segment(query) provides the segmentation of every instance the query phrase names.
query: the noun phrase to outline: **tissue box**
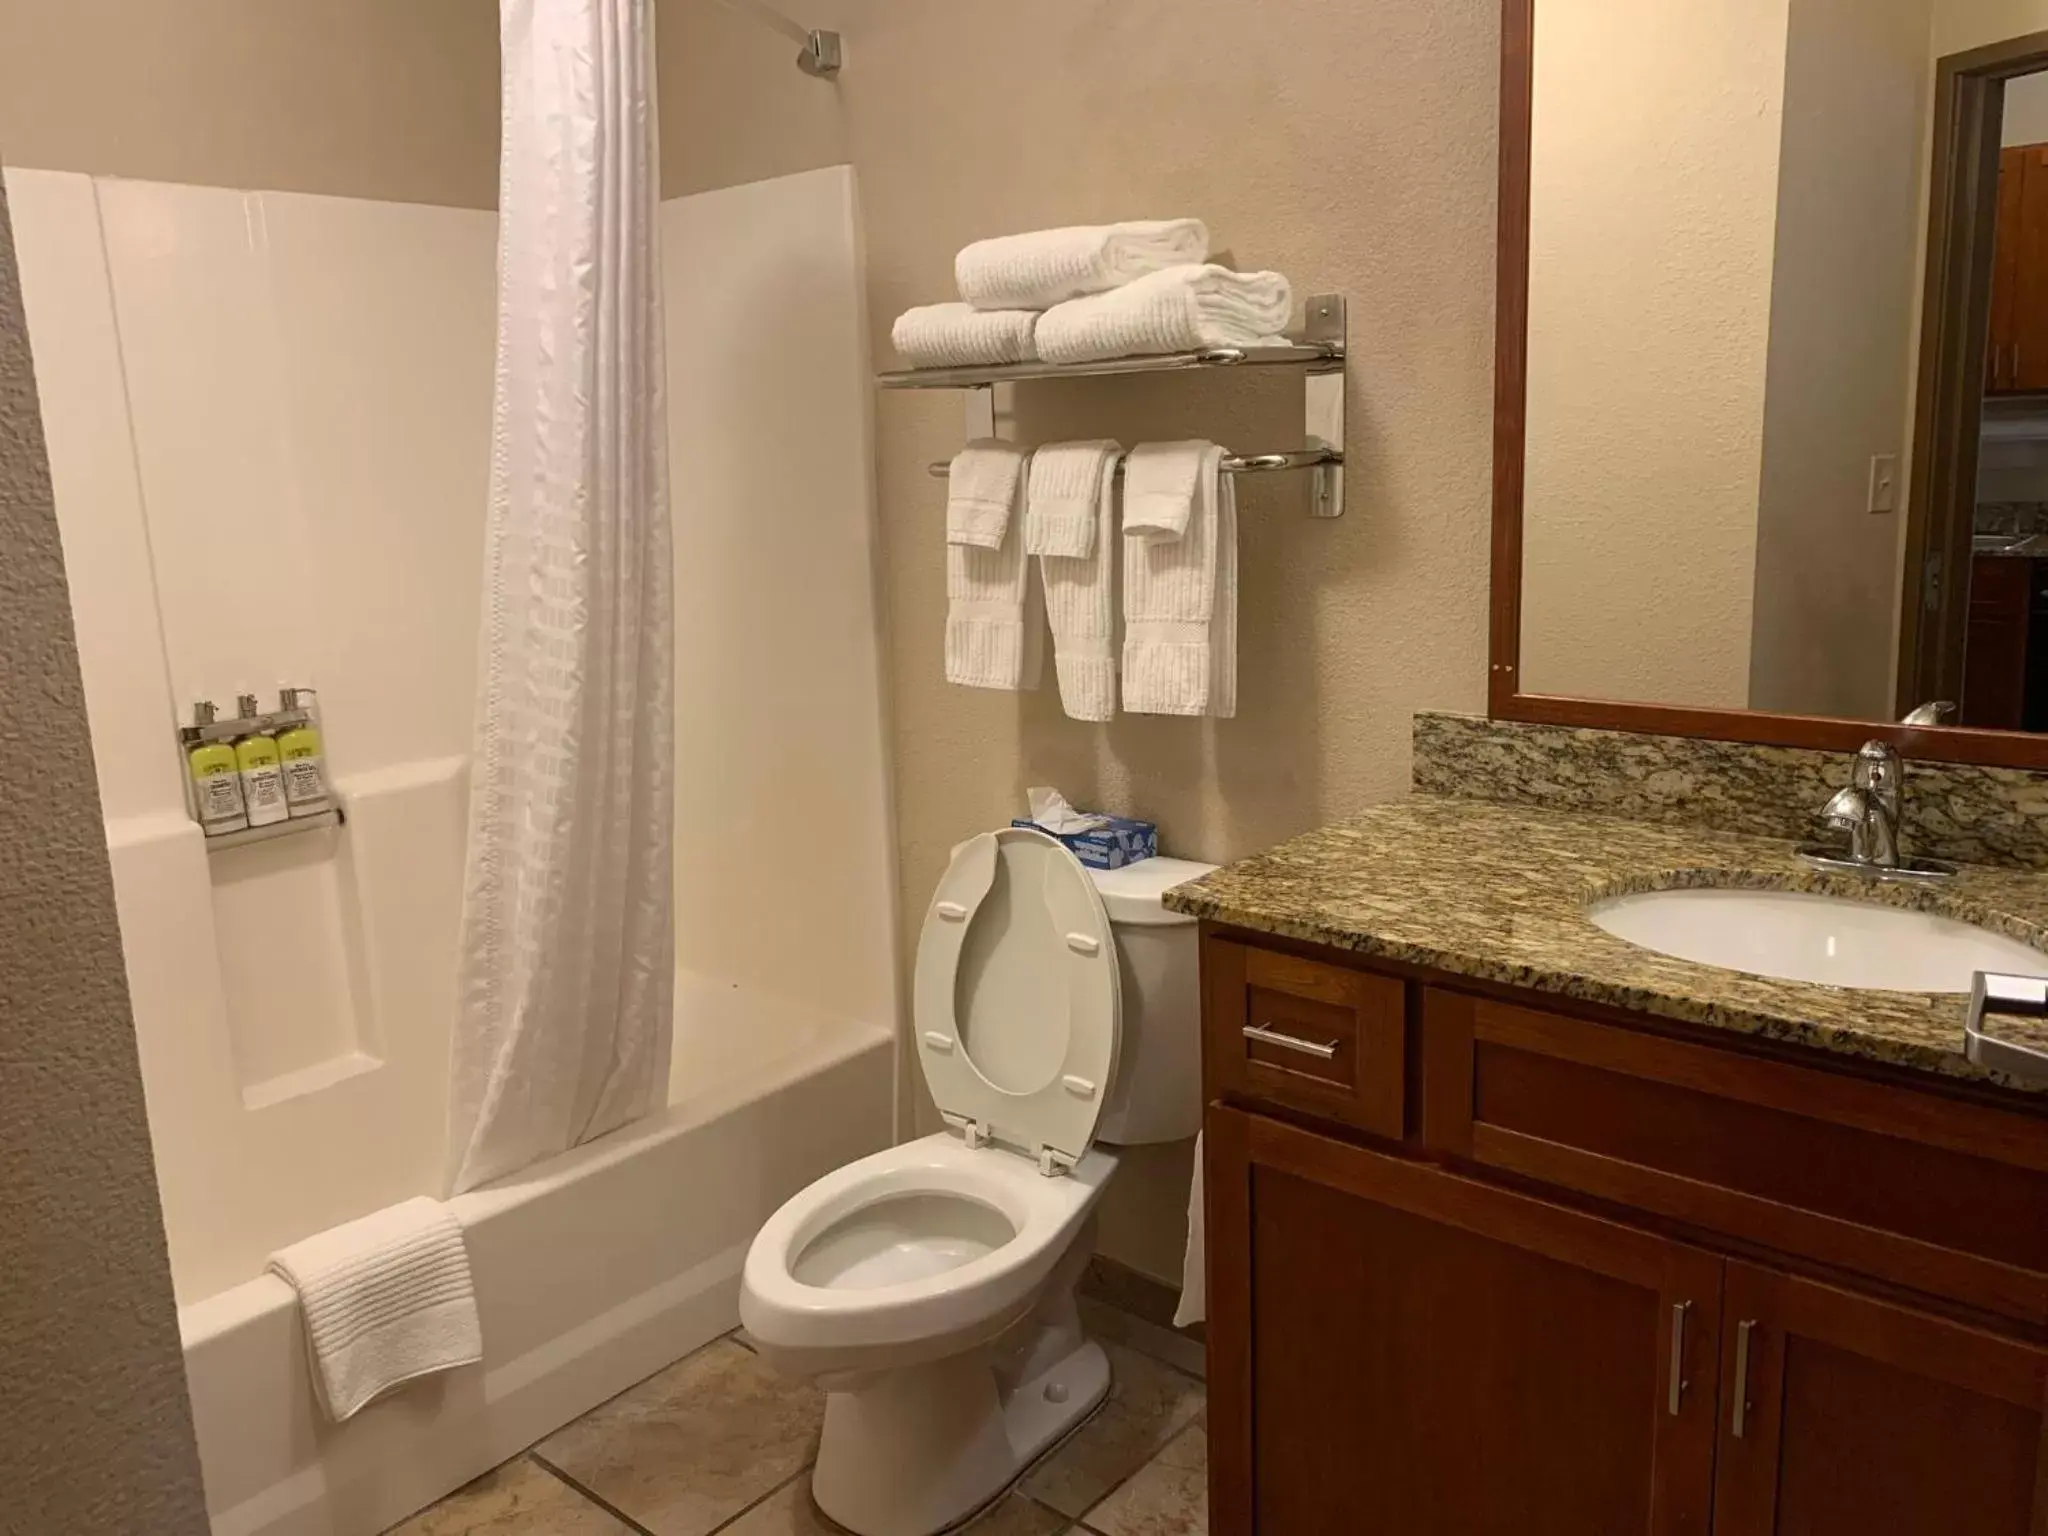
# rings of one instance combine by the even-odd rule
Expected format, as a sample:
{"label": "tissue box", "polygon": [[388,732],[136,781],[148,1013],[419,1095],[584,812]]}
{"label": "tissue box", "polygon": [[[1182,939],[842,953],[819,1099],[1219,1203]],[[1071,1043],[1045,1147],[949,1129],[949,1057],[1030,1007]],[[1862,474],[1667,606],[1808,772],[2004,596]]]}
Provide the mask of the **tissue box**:
{"label": "tissue box", "polygon": [[1063,833],[1053,832],[1026,818],[1014,818],[1011,826],[1045,831],[1066,846],[1084,866],[1103,869],[1116,869],[1157,855],[1157,832],[1155,824],[1135,819],[1111,816],[1106,819],[1107,824],[1079,832]]}

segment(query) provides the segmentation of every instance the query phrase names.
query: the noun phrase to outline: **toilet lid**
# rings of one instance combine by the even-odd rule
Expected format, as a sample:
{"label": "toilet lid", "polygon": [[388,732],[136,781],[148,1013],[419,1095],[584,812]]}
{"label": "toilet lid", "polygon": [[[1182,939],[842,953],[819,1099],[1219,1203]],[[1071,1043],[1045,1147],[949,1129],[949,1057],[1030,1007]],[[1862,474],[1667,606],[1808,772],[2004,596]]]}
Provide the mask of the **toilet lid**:
{"label": "toilet lid", "polygon": [[1051,836],[1032,828],[1007,828],[975,837],[957,848],[925,918],[917,951],[913,1005],[920,1063],[935,1102],[950,1121],[1040,1156],[1042,1168],[1071,1164],[1088,1149],[1116,1067],[1120,1035],[1118,965],[1109,920],[1093,881],[1072,853]]}

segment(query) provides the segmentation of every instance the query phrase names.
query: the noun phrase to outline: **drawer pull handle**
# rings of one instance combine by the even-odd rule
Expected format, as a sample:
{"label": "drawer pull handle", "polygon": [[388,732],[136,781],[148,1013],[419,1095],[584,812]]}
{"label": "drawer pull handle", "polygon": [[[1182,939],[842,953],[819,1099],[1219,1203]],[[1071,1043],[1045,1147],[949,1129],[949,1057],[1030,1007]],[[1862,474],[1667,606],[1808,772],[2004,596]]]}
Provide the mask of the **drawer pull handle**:
{"label": "drawer pull handle", "polygon": [[1339,1042],[1325,1042],[1308,1040],[1260,1025],[1246,1025],[1242,1027],[1243,1038],[1290,1050],[1325,1061],[1333,1060],[1339,1047]]}
{"label": "drawer pull handle", "polygon": [[1683,1301],[1672,1306],[1668,1395],[1667,1406],[1669,1415],[1676,1418],[1680,1415],[1683,1392],[1688,1383],[1684,1380],[1685,1344],[1687,1320],[1692,1303]]}
{"label": "drawer pull handle", "polygon": [[1743,1320],[1737,1324],[1736,1361],[1731,1430],[1734,1438],[1741,1439],[1745,1437],[1747,1419],[1751,1406],[1749,1399],[1749,1384],[1751,1341],[1757,1323],[1753,1320]]}

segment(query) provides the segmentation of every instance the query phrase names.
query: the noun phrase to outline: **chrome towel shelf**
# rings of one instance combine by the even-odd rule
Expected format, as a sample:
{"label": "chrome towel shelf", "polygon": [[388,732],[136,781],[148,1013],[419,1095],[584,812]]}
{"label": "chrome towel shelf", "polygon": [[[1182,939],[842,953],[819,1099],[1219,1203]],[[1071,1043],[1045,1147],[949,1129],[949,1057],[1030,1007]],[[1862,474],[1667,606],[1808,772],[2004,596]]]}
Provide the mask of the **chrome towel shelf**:
{"label": "chrome towel shelf", "polygon": [[[1301,469],[1312,470],[1311,516],[1330,519],[1342,515],[1347,351],[1346,302],[1342,295],[1320,294],[1307,299],[1302,334],[1282,346],[1215,348],[1186,353],[1122,358],[1075,364],[1034,363],[898,370],[876,374],[876,386],[885,389],[960,389],[969,391],[966,427],[968,438],[996,437],[995,386],[1054,379],[1171,373],[1218,369],[1285,367],[1303,370],[1304,449],[1225,458],[1223,469],[1234,474]],[[948,465],[934,462],[927,472],[944,478]]]}

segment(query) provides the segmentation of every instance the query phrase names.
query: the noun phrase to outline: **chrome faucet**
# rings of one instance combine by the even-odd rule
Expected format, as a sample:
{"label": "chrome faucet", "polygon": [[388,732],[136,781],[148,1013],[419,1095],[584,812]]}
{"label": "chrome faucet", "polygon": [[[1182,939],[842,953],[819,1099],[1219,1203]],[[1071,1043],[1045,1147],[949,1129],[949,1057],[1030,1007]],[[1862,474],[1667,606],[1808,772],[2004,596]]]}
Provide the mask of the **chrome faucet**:
{"label": "chrome faucet", "polygon": [[1903,799],[1903,765],[1895,749],[1881,740],[1867,742],[1857,753],[1851,785],[1837,792],[1822,810],[1822,819],[1832,828],[1849,832],[1848,863],[1876,870],[1896,870],[1899,866],[1898,832]]}

